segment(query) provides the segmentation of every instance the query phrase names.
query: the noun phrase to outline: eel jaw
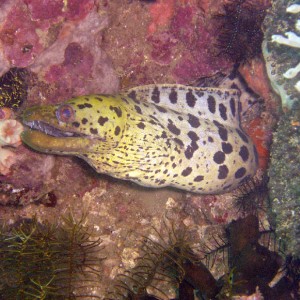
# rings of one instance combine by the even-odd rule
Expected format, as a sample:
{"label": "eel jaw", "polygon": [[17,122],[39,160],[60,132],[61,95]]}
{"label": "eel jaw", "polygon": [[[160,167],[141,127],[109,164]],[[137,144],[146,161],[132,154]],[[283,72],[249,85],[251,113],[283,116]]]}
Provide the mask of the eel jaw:
{"label": "eel jaw", "polygon": [[91,137],[87,135],[75,133],[74,132],[62,131],[57,128],[42,121],[24,121],[23,119],[23,124],[28,126],[30,128],[22,132],[21,137],[22,141],[29,146],[35,150],[47,153],[60,154],[72,154],[78,155],[89,152],[93,152],[93,148],[98,140]]}
{"label": "eel jaw", "polygon": [[80,134],[72,132],[62,131],[59,129],[42,121],[35,120],[33,121],[23,121],[23,124],[29,127],[31,128],[29,129],[37,130],[47,135],[49,135],[55,137],[74,137],[87,136],[83,134]]}

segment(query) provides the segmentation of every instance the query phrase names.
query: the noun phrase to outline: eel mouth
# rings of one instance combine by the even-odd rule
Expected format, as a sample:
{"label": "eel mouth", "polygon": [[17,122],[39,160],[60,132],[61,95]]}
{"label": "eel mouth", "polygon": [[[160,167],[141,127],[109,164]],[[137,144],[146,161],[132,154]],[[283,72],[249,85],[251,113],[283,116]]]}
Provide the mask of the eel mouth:
{"label": "eel mouth", "polygon": [[81,134],[68,131],[63,131],[57,128],[42,121],[35,120],[33,121],[23,121],[23,124],[29,127],[30,129],[39,131],[47,135],[49,135],[55,137],[88,137],[84,134]]}
{"label": "eel mouth", "polygon": [[72,132],[67,131],[63,131],[45,122],[41,121],[34,120],[32,121],[23,121],[23,124],[29,127],[29,128],[21,133],[21,137],[22,141],[30,147],[38,151],[47,153],[60,154],[71,154],[76,155],[81,153],[85,153],[89,151],[93,151],[96,143],[99,141],[90,137],[84,134],[80,134]]}

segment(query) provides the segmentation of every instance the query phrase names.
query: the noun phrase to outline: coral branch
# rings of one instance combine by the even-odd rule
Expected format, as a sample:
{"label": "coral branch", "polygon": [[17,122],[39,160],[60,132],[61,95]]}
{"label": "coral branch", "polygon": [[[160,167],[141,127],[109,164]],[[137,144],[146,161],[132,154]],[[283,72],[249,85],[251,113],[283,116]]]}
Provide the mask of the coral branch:
{"label": "coral branch", "polygon": [[296,33],[291,32],[287,32],[284,34],[288,37],[286,38],[280,35],[272,35],[272,42],[276,42],[280,44],[286,45],[291,47],[300,48],[300,37],[295,34]]}

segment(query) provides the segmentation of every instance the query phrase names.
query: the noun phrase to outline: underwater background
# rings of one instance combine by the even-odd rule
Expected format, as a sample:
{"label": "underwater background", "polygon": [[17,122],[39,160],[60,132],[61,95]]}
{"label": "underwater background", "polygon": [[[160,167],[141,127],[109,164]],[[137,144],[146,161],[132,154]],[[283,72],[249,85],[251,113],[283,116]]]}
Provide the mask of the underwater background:
{"label": "underwater background", "polygon": [[[0,0],[0,299],[270,299],[300,299],[300,102],[300,3],[294,0],[23,0]],[[159,138],[173,144],[164,137],[176,135],[175,143],[179,148],[186,137],[178,119],[199,108],[197,121],[189,115],[189,124],[199,136],[189,133],[191,145],[186,154],[188,158],[201,149],[202,138],[210,129],[209,121],[214,122],[222,141],[222,152],[217,147],[217,141],[211,142],[209,149],[217,154],[204,153],[206,167],[210,172],[218,164],[219,178],[206,181],[211,192],[195,193],[191,185],[180,188],[164,187],[165,180],[156,181],[156,189],[142,186],[116,175],[123,171],[117,167],[109,172],[96,171],[83,153],[68,151],[68,139],[83,136],[61,131],[41,140],[44,152],[26,142],[24,134],[28,128],[50,132],[53,128],[46,125],[47,107],[55,107],[74,97],[96,94],[113,102],[113,95],[122,95],[124,103],[133,100],[138,106],[135,113],[144,116],[140,108],[145,101],[165,101],[161,84],[169,84],[171,92],[187,91],[186,99],[166,100],[181,103],[176,124],[169,120],[170,111],[159,104],[154,121],[161,125],[168,119],[165,131]],[[230,113],[236,115],[229,98],[215,115],[214,100],[196,105],[209,89],[216,98],[228,99],[229,89],[241,99],[236,118],[241,131],[236,130],[244,143],[255,144],[258,160],[246,170],[240,168],[236,175],[238,187],[219,190],[220,181],[239,159],[247,162],[252,150],[232,151],[233,164],[220,166],[231,151],[227,138],[234,130],[221,124]],[[157,156],[144,138],[127,145],[124,152],[138,158],[146,155],[149,164],[128,163],[130,170],[151,169],[151,163]],[[168,146],[157,155],[163,159],[166,177],[170,170],[181,164],[175,155],[169,165],[167,152],[172,148]],[[86,120],[100,112],[92,108],[92,113],[74,127],[84,127],[85,136],[96,136],[93,122]],[[59,126],[74,115],[69,105],[55,113]],[[29,123],[26,118],[36,104],[41,109],[42,121]],[[50,149],[53,135],[60,141],[62,155],[43,153]],[[178,181],[191,173],[190,167],[184,166]],[[113,107],[112,112],[121,119],[125,115]],[[143,91],[148,84],[154,85],[147,96]],[[97,115],[96,121],[101,125],[109,122]],[[110,155],[114,146],[109,145],[106,156]],[[136,178],[148,178],[142,171]],[[204,179],[199,175],[192,186]],[[145,126],[142,120],[137,126],[142,130]],[[128,91],[137,91],[134,98]],[[134,126],[128,129],[134,134]],[[204,115],[212,113],[208,119]]]}

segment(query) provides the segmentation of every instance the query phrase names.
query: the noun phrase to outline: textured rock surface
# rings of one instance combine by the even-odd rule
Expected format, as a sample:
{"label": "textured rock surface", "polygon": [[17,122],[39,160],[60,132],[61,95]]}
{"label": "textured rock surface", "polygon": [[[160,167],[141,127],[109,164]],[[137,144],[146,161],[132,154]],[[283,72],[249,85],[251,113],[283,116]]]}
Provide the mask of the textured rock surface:
{"label": "textured rock surface", "polygon": [[300,192],[299,188],[300,180],[300,175],[299,166],[300,162],[299,149],[300,142],[299,135],[299,101],[300,91],[298,87],[300,76],[299,68],[300,54],[300,44],[296,45],[299,38],[299,5],[293,6],[296,9],[291,9],[293,4],[297,1],[285,0],[274,1],[264,23],[265,37],[263,45],[263,52],[270,81],[275,92],[280,96],[282,106],[284,113],[279,121],[277,130],[274,134],[271,150],[271,158],[269,172],[270,180],[269,185],[272,204],[272,221],[279,238],[286,248],[286,253],[299,257],[300,253],[300,225],[299,221],[300,207]]}
{"label": "textured rock surface", "polygon": [[286,252],[300,258],[300,225],[299,221],[300,209],[300,157],[299,153],[300,137],[299,126],[293,128],[291,114],[287,114],[282,117],[278,125],[277,133],[274,133],[273,142],[271,149],[271,163],[269,171],[270,180],[269,185],[272,202],[273,222],[279,237],[287,249]]}
{"label": "textured rock surface", "polygon": [[25,67],[37,77],[33,84],[36,88],[32,87],[29,92],[30,103],[40,103],[46,101],[60,101],[75,95],[86,94],[98,92],[111,93],[118,91],[118,80],[110,60],[106,54],[101,48],[101,39],[103,30],[108,24],[107,16],[99,12],[96,3],[91,0],[80,1],[74,0],[65,2],[61,1],[10,0],[0,3],[0,56],[1,74],[13,67]]}

